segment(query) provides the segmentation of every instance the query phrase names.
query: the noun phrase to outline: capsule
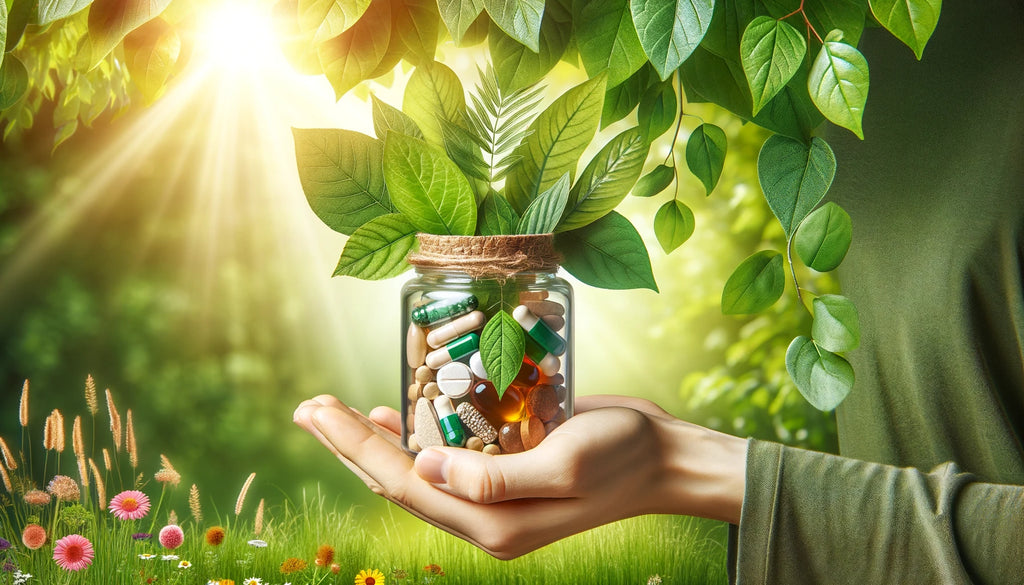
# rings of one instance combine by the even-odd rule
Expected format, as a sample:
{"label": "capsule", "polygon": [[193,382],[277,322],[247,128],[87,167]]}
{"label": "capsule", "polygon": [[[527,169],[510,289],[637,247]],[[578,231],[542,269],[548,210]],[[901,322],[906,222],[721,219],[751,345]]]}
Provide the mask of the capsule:
{"label": "capsule", "polygon": [[486,323],[486,318],[483,312],[479,311],[473,311],[431,331],[426,337],[426,342],[432,348],[438,348],[466,334],[482,327]]}
{"label": "capsule", "polygon": [[443,435],[448,445],[460,447],[465,444],[465,436],[458,416],[454,411],[451,400],[445,395],[441,395],[433,401],[433,403]]}
{"label": "capsule", "polygon": [[479,350],[479,335],[475,333],[471,333],[453,341],[441,348],[427,354],[425,359],[426,365],[435,370],[448,363],[462,358],[471,354]]}
{"label": "capsule", "polygon": [[[548,352],[535,341],[532,336],[526,335],[525,342],[526,357],[533,361],[544,375],[548,377],[556,376],[561,366],[559,358]],[[427,358],[429,363],[429,354]]]}
{"label": "capsule", "polygon": [[532,338],[549,353],[556,356],[562,355],[566,349],[566,344],[565,339],[552,330],[547,324],[536,316],[525,305],[520,305],[513,310],[513,317],[526,331],[529,337]]}
{"label": "capsule", "polygon": [[483,365],[482,358],[482,354],[478,351],[471,355],[469,362],[469,365],[474,375],[481,380],[486,380],[488,377],[486,370]]}
{"label": "capsule", "polygon": [[439,300],[416,308],[411,313],[411,319],[415,324],[425,327],[472,312],[478,307],[478,300],[476,296],[470,294],[465,296]]}

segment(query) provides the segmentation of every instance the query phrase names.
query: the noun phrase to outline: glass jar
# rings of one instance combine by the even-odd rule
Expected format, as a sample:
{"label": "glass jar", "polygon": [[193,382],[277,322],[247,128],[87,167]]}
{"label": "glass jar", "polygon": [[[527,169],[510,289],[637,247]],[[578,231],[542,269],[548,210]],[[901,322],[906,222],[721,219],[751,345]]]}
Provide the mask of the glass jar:
{"label": "glass jar", "polygon": [[[402,441],[411,455],[430,445],[464,447],[493,454],[520,452],[534,447],[573,413],[572,324],[572,291],[569,283],[555,275],[555,269],[520,271],[507,276],[476,276],[451,267],[416,266],[416,275],[402,288]],[[500,398],[484,367],[479,348],[483,326],[503,308],[523,328],[526,350],[519,372]]]}

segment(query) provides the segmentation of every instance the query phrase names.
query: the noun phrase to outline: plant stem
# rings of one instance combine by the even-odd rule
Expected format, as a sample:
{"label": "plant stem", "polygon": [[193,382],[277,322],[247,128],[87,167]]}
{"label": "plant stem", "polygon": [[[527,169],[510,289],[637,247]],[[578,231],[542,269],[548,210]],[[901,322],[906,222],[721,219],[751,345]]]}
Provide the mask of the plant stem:
{"label": "plant stem", "polygon": [[801,306],[810,312],[811,312],[806,306],[803,299],[802,290],[799,284],[795,269],[794,263],[792,257],[792,236],[787,239],[787,249],[786,251],[787,259],[794,284],[798,300]]}
{"label": "plant stem", "polygon": [[820,35],[814,28],[809,19],[804,8],[805,0],[801,0],[799,7],[792,12],[778,19],[780,21],[787,19],[799,13],[801,16],[809,33],[812,33],[819,43],[823,43],[822,37]]}

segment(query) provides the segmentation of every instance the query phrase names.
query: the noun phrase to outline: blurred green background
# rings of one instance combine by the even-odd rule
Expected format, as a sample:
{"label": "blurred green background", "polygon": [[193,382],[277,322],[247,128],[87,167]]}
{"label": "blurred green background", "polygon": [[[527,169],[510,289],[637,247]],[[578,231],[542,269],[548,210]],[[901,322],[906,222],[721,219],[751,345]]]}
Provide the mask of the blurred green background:
{"label": "blurred green background", "polygon": [[[86,375],[93,375],[101,392],[110,387],[121,410],[132,408],[144,472],[156,472],[163,452],[185,477],[171,504],[184,514],[188,485],[194,483],[224,511],[230,508],[246,475],[258,473],[250,498],[266,497],[270,505],[319,485],[340,501],[374,508],[381,503],[310,437],[291,424],[291,413],[300,400],[329,392],[360,409],[399,404],[399,291],[403,279],[375,283],[329,278],[345,239],[322,225],[308,208],[297,178],[290,127],[345,127],[371,133],[365,90],[337,102],[323,77],[303,77],[288,67],[272,43],[261,42],[258,67],[239,67],[216,50],[200,48],[164,97],[149,108],[134,107],[121,117],[104,116],[51,154],[54,131],[45,106],[32,130],[0,147],[0,436],[19,445],[18,401],[23,380],[30,379],[32,439],[41,442],[42,420],[57,407],[67,418],[86,413],[83,391]],[[834,419],[809,407],[787,378],[783,358],[790,339],[809,328],[809,315],[798,307],[791,289],[769,313],[752,318],[722,317],[718,304],[724,282],[740,260],[762,248],[784,249],[783,235],[759,192],[754,164],[764,133],[710,107],[688,104],[676,156],[681,156],[687,132],[703,120],[721,125],[729,134],[729,152],[722,180],[710,198],[682,165],[679,198],[696,211],[697,233],[680,249],[666,257],[652,234],[653,215],[666,197],[628,200],[619,208],[645,236],[661,291],[598,291],[576,282],[576,394],[623,393],[652,399],[677,416],[731,433],[834,451]],[[452,50],[444,56],[471,87],[481,52]],[[401,105],[401,74],[390,86],[371,84],[369,89],[390,103]],[[826,276],[808,273],[801,280],[822,294],[836,289]],[[581,72],[562,64],[555,77],[567,84],[583,79]],[[98,440],[106,441],[106,411],[97,416]],[[595,147],[623,126],[604,130]]]}

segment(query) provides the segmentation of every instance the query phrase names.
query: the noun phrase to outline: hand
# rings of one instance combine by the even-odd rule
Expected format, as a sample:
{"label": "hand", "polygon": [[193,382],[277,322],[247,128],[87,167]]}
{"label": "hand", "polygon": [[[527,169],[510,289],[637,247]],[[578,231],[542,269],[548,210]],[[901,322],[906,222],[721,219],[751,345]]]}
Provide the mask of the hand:
{"label": "hand", "polygon": [[575,533],[624,518],[649,513],[688,514],[738,523],[743,498],[746,441],[680,421],[648,400],[616,396],[587,396],[576,399],[576,413],[533,449],[524,453],[492,456],[464,448],[427,448],[413,461],[400,446],[400,413],[380,406],[365,417],[329,395],[303,402],[294,413],[294,422],[314,435],[374,491],[428,522],[470,542],[497,558],[511,559]]}

